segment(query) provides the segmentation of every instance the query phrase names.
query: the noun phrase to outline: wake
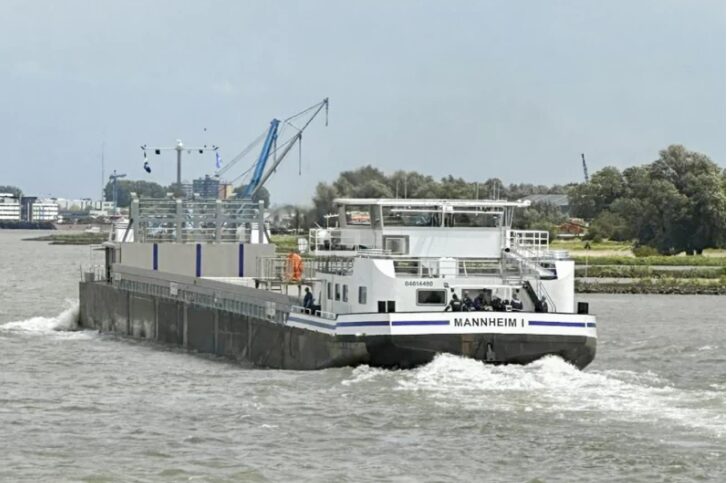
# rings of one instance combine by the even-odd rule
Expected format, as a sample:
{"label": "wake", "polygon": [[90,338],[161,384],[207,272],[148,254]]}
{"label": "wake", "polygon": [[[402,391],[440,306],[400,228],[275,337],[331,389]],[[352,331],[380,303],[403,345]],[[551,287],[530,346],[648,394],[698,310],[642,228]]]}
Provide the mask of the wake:
{"label": "wake", "polygon": [[429,364],[410,371],[389,371],[363,366],[355,368],[349,378],[341,382],[345,386],[389,386],[392,391],[414,392],[442,406],[476,411],[529,412],[533,411],[560,416],[595,415],[600,418],[633,422],[649,421],[708,430],[720,436],[724,435],[724,392],[716,390],[688,390],[674,387],[670,382],[651,372],[638,372],[625,370],[581,371],[558,357],[550,355],[525,366],[511,365],[488,365],[475,360],[442,353]]}
{"label": "wake", "polygon": [[75,331],[79,329],[78,320],[79,322],[79,306],[78,302],[73,302],[64,310],[59,314],[54,317],[45,317],[39,316],[19,321],[10,322],[0,325],[0,331],[8,331],[44,334],[58,332],[62,332]]}

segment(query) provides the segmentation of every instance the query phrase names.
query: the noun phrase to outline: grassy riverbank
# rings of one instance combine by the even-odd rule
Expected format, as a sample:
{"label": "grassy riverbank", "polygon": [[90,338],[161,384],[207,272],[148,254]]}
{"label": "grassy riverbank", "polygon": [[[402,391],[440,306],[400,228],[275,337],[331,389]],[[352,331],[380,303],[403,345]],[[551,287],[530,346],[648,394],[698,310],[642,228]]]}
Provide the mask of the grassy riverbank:
{"label": "grassy riverbank", "polygon": [[615,281],[601,281],[595,282],[591,279],[585,280],[576,278],[575,285],[576,293],[600,293],[623,294],[661,294],[692,295],[697,294],[720,295],[725,294],[725,276],[719,279],[689,278],[659,278],[655,279],[647,278],[637,278]]}
{"label": "grassy riverbank", "polygon": [[49,242],[53,245],[88,245],[99,244],[108,240],[109,234],[104,232],[98,233],[90,233],[82,232],[80,233],[59,233],[31,238],[24,239],[24,241],[40,241]]}

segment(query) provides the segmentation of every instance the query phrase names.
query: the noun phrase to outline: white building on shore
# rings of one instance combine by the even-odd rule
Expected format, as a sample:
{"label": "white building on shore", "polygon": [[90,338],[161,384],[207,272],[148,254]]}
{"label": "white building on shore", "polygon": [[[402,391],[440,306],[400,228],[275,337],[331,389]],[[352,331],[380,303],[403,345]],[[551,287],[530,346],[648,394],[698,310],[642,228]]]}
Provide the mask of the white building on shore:
{"label": "white building on shore", "polygon": [[0,193],[0,220],[5,221],[21,221],[21,207],[18,199],[13,193]]}
{"label": "white building on shore", "polygon": [[57,221],[59,217],[59,206],[54,200],[37,200],[31,204],[31,219],[27,221]]}

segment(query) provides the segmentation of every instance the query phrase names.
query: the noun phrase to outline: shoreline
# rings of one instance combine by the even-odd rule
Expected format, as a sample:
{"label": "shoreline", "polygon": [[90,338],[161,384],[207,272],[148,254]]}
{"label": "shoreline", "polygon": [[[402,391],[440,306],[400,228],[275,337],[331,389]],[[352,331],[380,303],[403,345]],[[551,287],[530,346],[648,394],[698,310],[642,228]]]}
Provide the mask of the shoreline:
{"label": "shoreline", "polygon": [[699,283],[694,283],[695,279],[664,279],[660,280],[640,279],[624,282],[602,282],[586,281],[575,279],[575,294],[582,294],[600,293],[605,294],[643,294],[692,295],[726,295],[725,285],[723,281],[707,279]]}

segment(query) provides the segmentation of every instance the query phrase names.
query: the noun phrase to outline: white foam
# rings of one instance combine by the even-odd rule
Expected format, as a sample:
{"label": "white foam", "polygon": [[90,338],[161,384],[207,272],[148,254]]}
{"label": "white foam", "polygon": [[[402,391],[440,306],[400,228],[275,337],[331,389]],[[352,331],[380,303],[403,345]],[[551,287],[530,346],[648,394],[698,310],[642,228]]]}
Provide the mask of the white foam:
{"label": "white foam", "polygon": [[[648,420],[662,424],[674,424],[711,430],[724,435],[724,394],[717,391],[693,391],[675,388],[653,373],[639,373],[631,371],[581,371],[557,357],[549,356],[525,366],[508,365],[502,366],[487,365],[475,360],[449,355],[439,355],[431,363],[412,371],[399,371],[389,376],[397,378],[397,390],[422,392],[439,404],[477,410],[485,408],[502,411],[538,411],[557,414],[578,412],[597,413],[600,417],[631,422]],[[358,373],[350,383],[365,379]]]}
{"label": "white foam", "polygon": [[74,331],[78,329],[79,307],[78,302],[68,303],[68,307],[55,317],[45,317],[39,316],[19,321],[10,322],[0,325],[0,330],[7,331],[38,333],[46,333]]}
{"label": "white foam", "polygon": [[384,375],[384,377],[390,372],[383,369],[373,368],[367,365],[356,366],[352,371],[351,378],[341,381],[342,385],[348,386],[372,380]]}

